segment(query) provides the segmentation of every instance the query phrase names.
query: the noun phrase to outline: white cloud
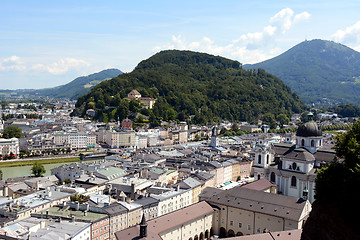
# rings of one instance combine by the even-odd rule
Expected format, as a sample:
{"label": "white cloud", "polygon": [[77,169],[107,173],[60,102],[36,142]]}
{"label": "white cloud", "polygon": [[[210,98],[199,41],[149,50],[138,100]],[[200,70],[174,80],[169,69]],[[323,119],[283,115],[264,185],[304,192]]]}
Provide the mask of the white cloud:
{"label": "white cloud", "polygon": [[256,32],[251,32],[243,34],[237,39],[231,40],[229,44],[221,45],[214,43],[216,42],[208,37],[204,37],[199,41],[195,41],[189,42],[180,35],[172,35],[172,41],[162,46],[158,46],[153,49],[157,52],[161,50],[170,49],[189,50],[209,53],[210,54],[219,55],[233,59],[237,59],[243,63],[254,63],[266,60],[281,53],[280,49],[276,47],[276,41],[279,34],[284,34],[296,23],[306,20],[310,18],[310,14],[306,12],[295,14],[293,10],[289,8],[284,8],[269,19],[269,24],[264,27],[262,31]]}
{"label": "white cloud", "polygon": [[351,26],[345,28],[345,30],[337,30],[332,36],[334,41],[339,42],[356,45],[359,45],[360,43],[360,21],[357,22]]}
{"label": "white cloud", "polygon": [[297,14],[294,17],[294,12],[293,10],[289,8],[284,8],[286,9],[283,9],[277,13],[272,17],[271,17],[269,22],[272,24],[278,25],[280,29],[281,29],[283,34],[289,30],[295,22],[296,23],[309,19],[311,15],[307,12],[304,12]]}
{"label": "white cloud", "polygon": [[20,57],[16,56],[11,56],[11,57],[0,59],[0,71],[9,70],[13,70],[22,71],[26,69],[26,67],[24,63]]}
{"label": "white cloud", "polygon": [[72,69],[81,69],[81,68],[90,66],[90,64],[85,61],[81,59],[69,58],[65,58],[49,64],[35,64],[30,67],[34,70],[46,71],[52,74],[59,75],[59,74],[63,74],[71,70]]}

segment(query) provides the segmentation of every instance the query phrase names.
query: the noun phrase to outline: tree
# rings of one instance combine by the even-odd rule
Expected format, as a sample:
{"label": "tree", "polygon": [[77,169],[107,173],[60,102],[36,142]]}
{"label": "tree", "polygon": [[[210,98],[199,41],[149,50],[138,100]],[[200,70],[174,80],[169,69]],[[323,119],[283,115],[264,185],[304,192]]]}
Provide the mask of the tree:
{"label": "tree", "polygon": [[237,132],[239,129],[238,125],[236,124],[238,123],[234,123],[231,128],[231,130]]}
{"label": "tree", "polygon": [[77,201],[80,203],[82,203],[87,202],[90,198],[90,196],[86,195],[78,194],[74,194],[76,195],[71,195],[70,198],[70,200],[74,202]]}
{"label": "tree", "polygon": [[280,123],[280,127],[283,128],[284,125],[288,125],[290,121],[288,117],[284,114],[280,114],[278,115],[276,120]]}
{"label": "tree", "polygon": [[2,137],[7,139],[14,138],[21,138],[23,136],[22,131],[19,127],[15,126],[9,126],[4,129]]}
{"label": "tree", "polygon": [[35,162],[32,167],[31,170],[33,175],[37,176],[35,177],[39,177],[41,176],[46,172],[45,167],[41,164],[37,162]]}
{"label": "tree", "polygon": [[335,149],[337,158],[328,165],[324,167],[317,173],[315,195],[316,200],[327,204],[334,208],[338,209],[343,215],[342,217],[347,221],[347,224],[355,226],[357,224],[350,220],[352,215],[360,214],[360,209],[356,207],[358,203],[357,191],[354,190],[354,186],[359,186],[360,182],[360,121],[356,121],[347,133],[338,134],[336,137]]}
{"label": "tree", "polygon": [[71,182],[71,180],[67,178],[67,179],[64,180],[65,185],[66,184],[70,184]]}
{"label": "tree", "polygon": [[274,115],[271,113],[267,113],[263,115],[262,120],[265,123],[269,125],[271,129],[275,129],[276,127],[276,123]]}

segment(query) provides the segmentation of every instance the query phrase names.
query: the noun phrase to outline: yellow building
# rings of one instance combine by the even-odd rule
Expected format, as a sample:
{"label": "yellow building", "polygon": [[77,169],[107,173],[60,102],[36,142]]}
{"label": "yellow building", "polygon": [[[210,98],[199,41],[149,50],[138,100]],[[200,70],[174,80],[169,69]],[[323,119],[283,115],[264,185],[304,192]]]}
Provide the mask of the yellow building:
{"label": "yellow building", "polygon": [[212,188],[206,188],[200,196],[200,200],[204,200],[213,206],[217,207],[214,217],[214,233],[222,237],[230,237],[262,233],[266,229],[272,232],[296,229],[301,229],[311,210],[311,205],[309,201],[301,201],[297,198],[248,189],[242,187],[238,187],[228,190],[223,190]]}
{"label": "yellow building", "polygon": [[146,236],[146,239],[169,240],[205,239],[209,238],[212,230],[213,216],[214,209],[206,202],[200,202],[190,206],[154,219],[147,222],[143,220],[140,225],[115,233],[116,239],[121,240],[125,239],[129,240],[136,239],[140,239]]}
{"label": "yellow building", "polygon": [[112,148],[127,147],[131,147],[135,146],[135,131],[130,130],[122,131],[117,131],[113,129],[106,132],[105,140],[108,145]]}

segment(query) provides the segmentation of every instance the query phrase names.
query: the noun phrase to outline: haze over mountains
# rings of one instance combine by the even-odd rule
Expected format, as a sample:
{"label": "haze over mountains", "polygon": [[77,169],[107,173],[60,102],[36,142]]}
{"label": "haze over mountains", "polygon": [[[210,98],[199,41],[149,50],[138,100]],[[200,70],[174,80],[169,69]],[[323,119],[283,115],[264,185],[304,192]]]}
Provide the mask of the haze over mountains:
{"label": "haze over mountains", "polygon": [[32,97],[37,96],[56,98],[65,98],[76,99],[85,94],[89,92],[90,89],[102,81],[107,80],[122,74],[121,70],[115,69],[108,69],[86,76],[79,77],[68,83],[63,85],[57,86],[53,88],[37,89],[39,90],[31,89],[5,90],[0,90],[0,95],[6,96],[9,95],[15,96],[20,95]]}
{"label": "haze over mountains", "polygon": [[278,77],[296,93],[297,93],[304,102],[309,104],[320,102],[327,104],[349,104],[360,105],[360,53],[346,46],[330,41],[318,40],[304,41],[278,56],[260,63],[249,65],[249,64],[242,66],[246,69],[261,68]]}

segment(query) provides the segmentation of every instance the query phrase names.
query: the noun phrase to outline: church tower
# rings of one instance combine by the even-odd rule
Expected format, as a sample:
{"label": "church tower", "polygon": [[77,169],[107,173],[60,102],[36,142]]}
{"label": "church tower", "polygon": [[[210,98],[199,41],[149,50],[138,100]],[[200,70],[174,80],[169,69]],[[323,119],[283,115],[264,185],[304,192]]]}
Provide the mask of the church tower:
{"label": "church tower", "polygon": [[313,154],[323,145],[322,138],[322,132],[318,127],[318,126],[315,121],[305,122],[305,124],[300,125],[296,133],[296,148],[304,148],[306,149]]}
{"label": "church tower", "polygon": [[215,126],[212,130],[212,133],[210,145],[212,147],[216,147],[218,146],[218,142],[217,133],[216,127]]}

